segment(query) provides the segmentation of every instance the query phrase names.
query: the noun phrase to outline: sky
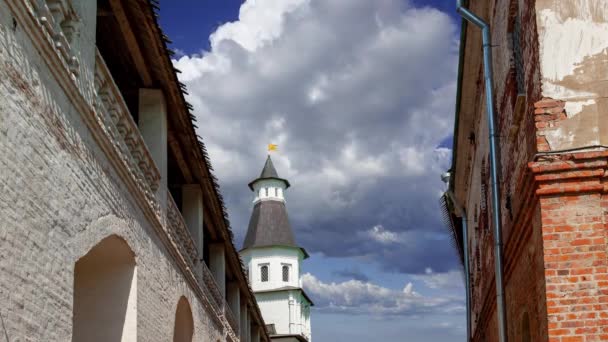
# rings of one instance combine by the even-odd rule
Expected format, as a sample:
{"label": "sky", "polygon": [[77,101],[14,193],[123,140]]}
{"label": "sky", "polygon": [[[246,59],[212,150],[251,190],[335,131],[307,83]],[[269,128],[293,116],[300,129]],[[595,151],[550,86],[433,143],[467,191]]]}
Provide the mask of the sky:
{"label": "sky", "polygon": [[289,180],[292,186],[285,194],[291,222],[297,241],[312,255],[303,265],[303,286],[315,304],[312,315],[312,335],[315,342],[354,341],[457,341],[465,338],[465,322],[463,275],[447,229],[441,219],[439,200],[444,188],[439,175],[450,167],[456,85],[459,22],[451,1],[429,0],[166,0],[161,3],[161,25],[173,42],[171,47],[178,52],[173,63],[181,71],[180,78],[187,86],[199,132],[207,148],[228,209],[237,249],[241,247],[251,211],[253,195],[246,185],[261,173],[269,142],[279,145],[272,158],[280,176]]}

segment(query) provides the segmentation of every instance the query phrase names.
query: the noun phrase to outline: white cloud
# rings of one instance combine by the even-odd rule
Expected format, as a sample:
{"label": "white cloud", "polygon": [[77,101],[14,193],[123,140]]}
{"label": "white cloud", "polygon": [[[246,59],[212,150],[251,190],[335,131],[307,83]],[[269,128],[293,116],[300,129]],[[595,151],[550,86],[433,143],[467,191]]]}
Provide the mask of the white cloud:
{"label": "white cloud", "polygon": [[309,2],[308,0],[265,0],[263,1],[248,1],[244,2],[240,9],[238,21],[227,23],[219,27],[216,32],[212,34],[210,38],[212,49],[217,49],[223,40],[232,40],[247,50],[253,51],[265,44],[269,44],[273,40],[279,38],[281,34],[286,14],[293,12]]}
{"label": "white cloud", "polygon": [[427,268],[424,275],[414,275],[413,278],[420,281],[424,282],[427,287],[433,289],[449,290],[450,289],[464,289],[464,280],[463,276],[462,271],[458,270],[452,270],[447,272],[437,273],[433,272],[432,268]]}
{"label": "white cloud", "polygon": [[[182,71],[180,78],[188,87],[201,135],[204,139],[222,187],[237,238],[243,237],[251,207],[247,183],[259,173],[264,161],[266,143],[278,143],[280,152],[272,156],[279,174],[290,180],[292,187],[286,195],[290,216],[298,240],[311,252],[320,251],[326,254],[369,255],[400,270],[421,272],[425,266],[415,261],[427,258],[429,241],[437,248],[428,257],[437,261],[429,264],[434,268],[455,263],[440,261],[451,247],[446,243],[441,249],[436,240],[418,239],[418,246],[391,252],[362,248],[370,239],[369,235],[351,232],[363,232],[376,224],[387,228],[378,236],[388,249],[414,228],[437,234],[440,223],[437,194],[444,188],[438,175],[448,167],[450,154],[436,147],[451,134],[455,86],[457,41],[454,24],[447,14],[430,8],[416,8],[401,0],[248,0],[240,7],[239,20],[220,26],[210,38],[212,50],[196,55],[182,57],[173,63]],[[395,254],[410,253],[407,258]]]}
{"label": "white cloud", "polygon": [[304,288],[311,296],[317,308],[324,311],[352,314],[399,315],[420,315],[432,313],[436,314],[460,312],[463,310],[461,298],[447,296],[439,297],[429,297],[423,296],[414,290],[412,283],[407,283],[402,290],[394,290],[371,283],[357,280],[351,280],[339,283],[325,283],[307,272],[302,278]]}
{"label": "white cloud", "polygon": [[377,225],[368,231],[368,235],[374,240],[383,244],[399,243],[404,241],[404,237],[397,233],[387,230],[381,225]]}

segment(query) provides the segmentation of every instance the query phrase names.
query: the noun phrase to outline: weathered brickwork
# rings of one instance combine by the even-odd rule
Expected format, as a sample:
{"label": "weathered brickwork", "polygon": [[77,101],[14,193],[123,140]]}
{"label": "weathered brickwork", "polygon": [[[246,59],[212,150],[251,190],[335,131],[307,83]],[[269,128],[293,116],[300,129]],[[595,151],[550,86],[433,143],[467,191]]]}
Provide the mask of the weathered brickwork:
{"label": "weathered brickwork", "polygon": [[545,152],[551,150],[549,143],[547,140],[546,135],[558,127],[563,120],[567,119],[565,108],[565,104],[563,101],[559,101],[548,98],[545,98],[533,104],[535,108],[534,115],[536,131],[536,138],[537,150],[540,152]]}
{"label": "weathered brickwork", "polygon": [[[526,164],[536,152],[535,128],[534,121],[525,116],[525,112],[533,112],[533,101],[524,101],[517,113],[518,97],[513,51],[513,28],[515,17],[520,16],[522,34],[520,40],[524,68],[518,72],[523,72],[527,84],[525,96],[529,99],[539,95],[540,88],[534,5],[526,1],[497,0],[489,2],[470,1],[470,8],[490,22],[493,28],[492,32],[494,61],[493,65],[496,91],[496,105],[500,115],[497,120],[501,152],[500,156],[503,228],[503,240],[505,244],[505,293],[509,304],[507,308],[509,337],[515,341],[521,340],[525,319],[531,328],[533,341],[546,339],[545,300],[529,301],[530,295],[541,299],[544,291],[540,208],[532,188],[532,178]],[[498,341],[494,272],[494,239],[491,222],[492,213],[490,196],[488,135],[485,104],[483,93],[483,72],[480,55],[481,49],[480,33],[478,29],[468,25],[465,58],[472,60],[470,67],[475,70],[477,77],[463,80],[463,91],[470,91],[470,95],[476,98],[475,102],[460,104],[474,110],[473,126],[463,133],[463,138],[475,139],[466,143],[459,143],[458,149],[467,149],[469,157],[469,178],[466,182],[467,189],[464,201],[469,217],[470,254],[472,293],[472,334],[475,341]]]}
{"label": "weathered brickwork", "polygon": [[[0,0],[0,297],[0,315],[10,341],[72,341],[75,264],[105,238],[115,235],[124,240],[134,255],[136,266],[136,321],[138,341],[168,341],[173,340],[177,306],[181,297],[185,297],[191,308],[194,325],[193,341],[239,341],[234,332],[228,327],[225,316],[206,299],[210,295],[196,285],[197,279],[184,256],[193,251],[183,252],[170,235],[158,233],[170,229],[166,213],[158,213],[147,204],[145,195],[133,192],[133,181],[127,172],[118,168],[119,163],[106,145],[100,144],[102,133],[91,129],[95,92],[93,81],[95,60],[94,45],[79,53],[79,63],[67,65],[67,69],[53,63],[33,40],[32,34],[36,29],[23,17],[28,11],[16,11],[21,1]],[[86,35],[95,32],[94,21],[84,20],[82,24],[94,26],[82,29],[82,39],[91,39]],[[79,15],[91,14],[90,2],[77,2]]]}
{"label": "weathered brickwork", "polygon": [[[469,0],[467,7],[490,23],[493,43],[493,63],[500,156],[500,182],[504,251],[504,271],[507,312],[508,337],[512,341],[608,341],[606,262],[605,171],[606,155],[600,151],[604,149],[606,116],[604,96],[608,90],[605,81],[605,66],[608,61],[608,35],[601,35],[607,28],[608,8],[594,1],[512,0]],[[462,67],[453,171],[453,186],[457,199],[463,203],[468,213],[472,308],[472,337],[474,341],[498,341],[492,217],[489,176],[489,155],[480,30],[468,24],[461,54]],[[585,44],[585,49],[567,49],[576,43]],[[580,26],[567,29],[568,23]],[[571,55],[559,57],[571,50]]]}
{"label": "weathered brickwork", "polygon": [[557,341],[599,341],[608,339],[608,260],[606,252],[606,236],[605,213],[606,203],[604,177],[608,163],[607,153],[590,152],[559,156],[555,156],[529,164],[539,185],[537,192],[541,196],[542,222],[548,325],[550,338]]}

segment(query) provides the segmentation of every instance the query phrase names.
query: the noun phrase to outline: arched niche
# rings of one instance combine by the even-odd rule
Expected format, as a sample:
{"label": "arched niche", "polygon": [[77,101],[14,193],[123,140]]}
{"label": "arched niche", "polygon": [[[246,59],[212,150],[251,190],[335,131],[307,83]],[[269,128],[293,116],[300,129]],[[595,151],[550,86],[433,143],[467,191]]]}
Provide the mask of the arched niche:
{"label": "arched niche", "polygon": [[179,301],[177,307],[175,315],[175,321],[173,338],[173,342],[191,342],[193,338],[194,330],[194,326],[191,308],[186,298],[182,296]]}
{"label": "arched niche", "polygon": [[96,245],[85,255],[75,263],[74,280],[73,327],[72,342],[133,342],[137,340],[137,285],[136,266],[134,254],[126,242],[115,234],[104,239]]}

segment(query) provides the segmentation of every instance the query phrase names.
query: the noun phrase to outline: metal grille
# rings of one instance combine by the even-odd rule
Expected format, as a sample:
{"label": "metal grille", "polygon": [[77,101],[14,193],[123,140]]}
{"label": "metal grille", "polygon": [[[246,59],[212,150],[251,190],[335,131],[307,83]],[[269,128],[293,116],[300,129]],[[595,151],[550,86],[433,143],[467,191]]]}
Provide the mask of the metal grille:
{"label": "metal grille", "polygon": [[523,94],[525,91],[525,75],[523,57],[523,53],[521,39],[521,19],[519,15],[516,15],[515,17],[512,35],[512,43],[514,63],[516,81],[518,94]]}
{"label": "metal grille", "polygon": [[269,266],[265,265],[261,267],[261,281],[263,282],[267,282],[269,280],[269,276],[268,267]]}
{"label": "metal grille", "polygon": [[288,282],[289,280],[289,266],[285,265],[282,268],[282,277],[284,282]]}

